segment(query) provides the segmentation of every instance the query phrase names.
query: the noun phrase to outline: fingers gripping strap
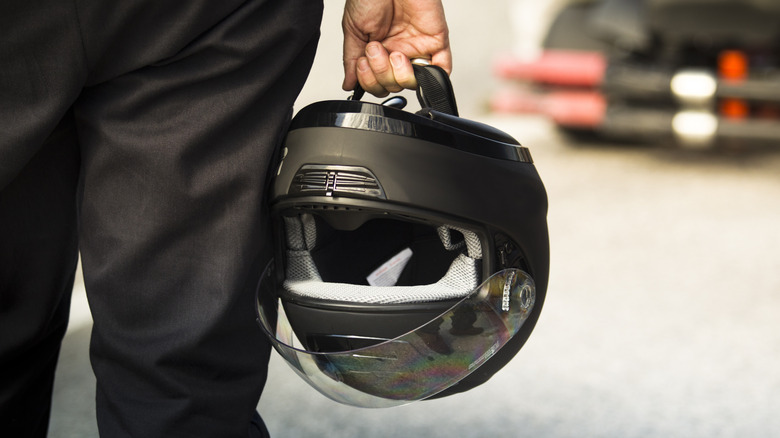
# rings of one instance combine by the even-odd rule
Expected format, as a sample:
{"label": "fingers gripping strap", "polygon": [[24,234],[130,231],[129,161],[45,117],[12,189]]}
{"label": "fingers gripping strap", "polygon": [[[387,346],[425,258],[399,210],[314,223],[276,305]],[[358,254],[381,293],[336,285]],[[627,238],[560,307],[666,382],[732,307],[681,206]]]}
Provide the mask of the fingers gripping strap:
{"label": "fingers gripping strap", "polygon": [[[420,105],[423,109],[432,109],[439,112],[455,116],[459,115],[452,85],[446,71],[439,67],[434,65],[420,66],[422,65],[413,65],[415,77],[418,83],[417,94]],[[358,82],[355,87],[353,94],[349,99],[352,100],[359,100],[363,97],[365,92]]]}

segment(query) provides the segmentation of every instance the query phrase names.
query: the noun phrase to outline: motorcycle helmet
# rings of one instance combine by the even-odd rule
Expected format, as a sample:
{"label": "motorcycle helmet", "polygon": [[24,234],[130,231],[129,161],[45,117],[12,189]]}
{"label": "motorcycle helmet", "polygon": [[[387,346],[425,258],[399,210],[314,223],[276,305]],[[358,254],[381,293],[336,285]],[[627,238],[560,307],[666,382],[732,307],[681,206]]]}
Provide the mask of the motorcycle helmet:
{"label": "motorcycle helmet", "polygon": [[403,110],[403,99],[394,97],[382,104],[361,101],[359,90],[348,100],[318,102],[301,109],[292,121],[273,173],[269,205],[275,236],[275,255],[258,285],[257,302],[258,322],[275,349],[304,380],[328,397],[346,404],[364,407],[388,407],[462,392],[484,383],[519,351],[530,335],[542,309],[549,271],[549,247],[546,219],[547,195],[527,149],[507,134],[489,126],[459,117],[449,78],[439,67],[414,65],[421,111],[414,113]]}

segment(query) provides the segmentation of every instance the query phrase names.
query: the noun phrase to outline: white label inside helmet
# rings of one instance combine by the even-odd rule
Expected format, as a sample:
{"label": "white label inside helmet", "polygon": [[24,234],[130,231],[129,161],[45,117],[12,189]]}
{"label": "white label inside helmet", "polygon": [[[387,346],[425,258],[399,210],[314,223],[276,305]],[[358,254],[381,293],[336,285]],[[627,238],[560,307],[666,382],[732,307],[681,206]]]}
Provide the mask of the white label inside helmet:
{"label": "white label inside helmet", "polygon": [[395,286],[404,268],[412,257],[413,253],[410,248],[406,248],[391,258],[374,271],[368,275],[367,280],[370,286]]}

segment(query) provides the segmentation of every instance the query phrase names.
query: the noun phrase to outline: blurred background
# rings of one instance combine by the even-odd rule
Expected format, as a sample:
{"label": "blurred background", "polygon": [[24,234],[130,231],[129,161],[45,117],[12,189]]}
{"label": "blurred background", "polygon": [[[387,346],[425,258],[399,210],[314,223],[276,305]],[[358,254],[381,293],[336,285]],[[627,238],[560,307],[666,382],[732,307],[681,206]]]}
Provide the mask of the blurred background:
{"label": "blurred background", "polygon": [[[551,257],[550,283],[544,311],[533,335],[515,359],[487,383],[467,393],[392,409],[368,410],[338,405],[311,389],[274,355],[269,381],[258,409],[276,438],[337,437],[763,437],[780,436],[780,202],[780,154],[773,94],[778,8],[773,0],[731,1],[595,1],[491,0],[490,5],[445,1],[454,56],[453,82],[462,116],[497,126],[529,147],[548,190]],[[94,415],[94,380],[87,355],[91,321],[81,281],[77,280],[70,328],[64,343],[56,382],[50,437],[97,437]],[[323,36],[312,73],[295,109],[317,100],[346,98],[342,89],[340,18],[344,1],[328,0],[322,27]],[[692,73],[678,91],[670,85],[679,73]]]}

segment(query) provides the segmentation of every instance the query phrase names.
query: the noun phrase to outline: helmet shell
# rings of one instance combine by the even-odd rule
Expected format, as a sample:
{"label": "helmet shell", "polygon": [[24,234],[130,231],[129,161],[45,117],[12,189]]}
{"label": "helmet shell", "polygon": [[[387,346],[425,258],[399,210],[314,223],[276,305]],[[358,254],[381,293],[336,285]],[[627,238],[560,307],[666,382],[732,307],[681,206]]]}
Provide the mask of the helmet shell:
{"label": "helmet shell", "polygon": [[[438,224],[447,223],[478,230],[483,242],[483,278],[505,267],[516,267],[527,271],[535,281],[537,298],[532,314],[514,338],[476,371],[441,395],[464,391],[484,382],[513,357],[529,337],[541,310],[547,286],[549,266],[549,242],[547,230],[547,194],[527,149],[509,135],[486,125],[429,110],[414,114],[390,107],[359,101],[326,101],[313,104],[301,110],[292,122],[283,147],[271,194],[272,214],[283,214],[296,211],[316,212],[337,229],[355,229],[372,218],[390,215]],[[314,310],[347,325],[351,323],[350,314],[376,330],[376,321],[385,321],[397,331],[414,329],[423,321],[434,318],[449,304],[422,306],[381,307],[367,306],[362,309],[350,306]],[[304,325],[311,314],[305,309],[299,316],[294,305],[289,315]]]}

